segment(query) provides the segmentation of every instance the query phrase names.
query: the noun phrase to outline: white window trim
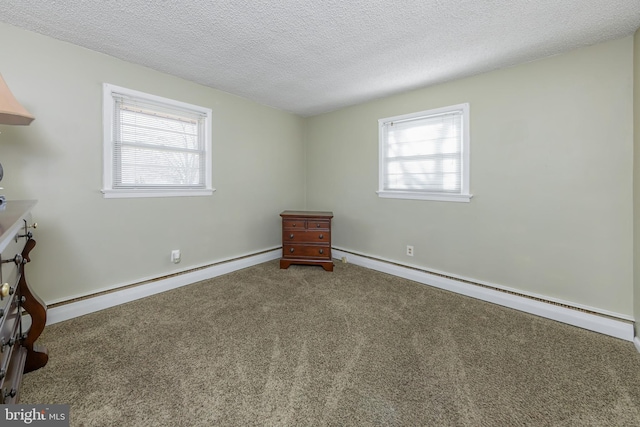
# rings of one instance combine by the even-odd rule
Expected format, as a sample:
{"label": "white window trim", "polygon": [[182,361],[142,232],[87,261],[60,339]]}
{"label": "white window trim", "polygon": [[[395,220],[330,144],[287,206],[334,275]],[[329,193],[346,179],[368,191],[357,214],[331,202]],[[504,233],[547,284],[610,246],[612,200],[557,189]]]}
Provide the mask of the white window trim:
{"label": "white window trim", "polygon": [[[216,190],[212,186],[211,123],[212,113],[211,109],[150,94],[110,84],[104,82],[103,87],[103,187],[101,191],[104,198],[128,198],[163,197],[210,196]],[[205,160],[205,189],[199,189],[117,189],[113,189],[113,157],[114,153],[113,146],[114,93],[126,95],[181,108],[197,111],[207,116],[204,127],[204,135],[205,149],[207,154]]]}
{"label": "white window trim", "polygon": [[423,192],[412,192],[390,191],[377,190],[378,196],[384,198],[407,199],[439,201],[460,202],[469,202],[474,195],[468,194],[447,194]]}
{"label": "white window trim", "polygon": [[[378,120],[379,148],[379,178],[377,195],[382,198],[407,199],[459,202],[470,202],[473,195],[469,193],[470,173],[470,160],[469,103],[463,103],[450,106],[402,115],[395,116]],[[384,190],[384,125],[389,122],[412,119],[418,117],[445,113],[454,110],[463,110],[462,154],[462,171],[461,192],[456,194],[413,191],[406,191]]]}

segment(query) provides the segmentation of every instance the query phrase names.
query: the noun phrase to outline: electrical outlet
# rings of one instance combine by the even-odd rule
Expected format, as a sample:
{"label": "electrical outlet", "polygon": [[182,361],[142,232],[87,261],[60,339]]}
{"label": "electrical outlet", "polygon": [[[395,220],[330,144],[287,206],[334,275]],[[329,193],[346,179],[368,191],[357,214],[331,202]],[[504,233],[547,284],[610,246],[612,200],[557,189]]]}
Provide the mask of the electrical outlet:
{"label": "electrical outlet", "polygon": [[181,260],[181,255],[180,250],[172,250],[171,253],[171,262],[178,264]]}
{"label": "electrical outlet", "polygon": [[347,258],[346,256],[341,258],[342,262],[342,263],[346,264],[348,261],[347,262]]}
{"label": "electrical outlet", "polygon": [[410,245],[407,245],[406,250],[406,254],[409,256],[414,256],[414,247]]}

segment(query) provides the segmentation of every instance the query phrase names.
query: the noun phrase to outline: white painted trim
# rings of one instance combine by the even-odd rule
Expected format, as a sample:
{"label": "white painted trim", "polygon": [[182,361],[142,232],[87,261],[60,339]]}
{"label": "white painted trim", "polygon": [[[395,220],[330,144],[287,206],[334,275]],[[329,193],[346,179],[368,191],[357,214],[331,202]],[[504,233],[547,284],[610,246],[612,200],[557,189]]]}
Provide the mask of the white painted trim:
{"label": "white painted trim", "polygon": [[104,198],[134,198],[157,197],[183,197],[204,196],[208,196],[212,195],[216,188],[212,189],[189,189],[169,190],[165,189],[159,190],[151,190],[133,189],[123,190],[105,189],[101,190]]}
{"label": "white painted trim", "polygon": [[485,281],[439,270],[431,268],[427,271],[424,267],[420,266],[383,258],[369,254],[357,253],[346,249],[333,247],[333,250],[343,251],[349,254],[353,254],[392,264],[400,264],[405,267],[424,271],[427,273],[432,273],[438,275],[442,275],[463,281],[471,282],[497,289],[521,295],[567,306],[578,309],[584,310],[627,321],[634,322],[633,316],[602,309],[573,302],[536,293],[526,291]]}
{"label": "white painted trim", "polygon": [[[131,89],[126,88],[103,82],[103,186],[101,191],[104,198],[166,197],[187,196],[210,196],[215,190],[212,184],[212,114],[212,109]],[[113,189],[113,174],[114,138],[113,134],[114,110],[115,102],[114,98],[116,94],[151,102],[171,108],[199,113],[205,115],[203,134],[205,149],[204,188],[192,189],[188,188],[176,189],[165,188],[158,191],[151,189]]]}
{"label": "white painted trim", "polygon": [[[346,257],[348,262],[368,268],[482,300],[615,337],[633,342],[640,353],[640,338],[634,337],[633,324],[623,319],[618,320],[554,305],[532,299],[462,282],[458,280],[438,276],[425,271],[343,251],[333,248],[332,257],[339,259]],[[280,258],[282,249],[276,248],[263,253],[221,261],[211,266],[192,269],[161,280],[150,278],[138,281],[140,285],[118,290],[108,288],[97,292],[114,291],[48,309],[47,324],[53,324],[180,287]],[[116,286],[130,286],[134,283]]]}
{"label": "white painted trim", "polygon": [[533,299],[475,285],[450,278],[442,277],[428,272],[386,261],[363,256],[333,248],[332,257],[339,259],[346,257],[347,261],[354,264],[435,287],[525,312],[629,341],[634,341],[634,330],[633,323],[622,319],[618,320],[596,314],[587,313],[570,308],[563,307]]}
{"label": "white painted trim", "polygon": [[439,201],[462,202],[469,202],[474,195],[468,194],[453,194],[435,193],[415,192],[387,191],[380,190],[376,192],[380,198],[386,198],[405,199],[424,200]]}
{"label": "white painted trim", "polygon": [[217,263],[208,267],[192,270],[163,279],[146,283],[149,279],[139,281],[140,285],[99,295],[48,309],[47,314],[47,325],[56,323],[115,306],[204,280],[227,274],[231,272],[269,261],[281,258],[281,247],[270,251]]}
{"label": "white painted trim", "polygon": [[[135,281],[123,282],[100,288],[87,292],[70,295],[59,299],[44,301],[48,306],[56,304],[63,303],[77,299],[89,297],[99,294],[123,289],[123,288],[146,283],[152,281],[157,281],[158,276],[146,276],[148,277],[137,278]],[[249,257],[259,256],[264,254],[278,251],[281,257],[281,246],[266,248],[262,250],[248,254],[214,260],[210,262],[188,266],[185,268],[166,271],[162,277],[188,273],[194,270],[207,268],[216,265]]]}

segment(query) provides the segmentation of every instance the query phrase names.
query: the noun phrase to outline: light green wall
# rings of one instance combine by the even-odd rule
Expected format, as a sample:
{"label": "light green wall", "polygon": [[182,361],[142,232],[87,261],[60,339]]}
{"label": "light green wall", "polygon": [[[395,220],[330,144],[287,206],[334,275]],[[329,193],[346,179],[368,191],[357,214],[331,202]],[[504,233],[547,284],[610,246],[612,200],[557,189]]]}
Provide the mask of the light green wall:
{"label": "light green wall", "polygon": [[[37,119],[28,127],[0,126],[0,158],[6,174],[2,184],[9,199],[39,199],[33,215],[40,226],[36,232],[37,247],[32,254],[34,261],[28,270],[30,282],[44,300],[50,302],[146,278],[163,276],[174,271],[276,247],[281,243],[279,214],[283,209],[304,207],[303,120],[296,116],[231,95],[11,26],[0,24],[0,40],[7,41],[0,45],[0,71],[16,97]],[[211,108],[213,112],[213,184],[217,190],[212,197],[190,197],[135,199],[104,199],[100,192],[102,184],[102,82],[121,86]],[[182,264],[175,265],[169,262],[170,249],[182,249]]]}
{"label": "light green wall", "polygon": [[[629,37],[526,64],[402,94],[307,119],[307,208],[334,211],[333,244],[339,248],[516,289],[631,317],[633,313],[632,206],[633,142],[633,37]],[[456,203],[377,198],[378,166],[377,119],[465,102],[471,103],[471,203]],[[414,258],[404,255],[408,243],[416,248]]]}
{"label": "light green wall", "polygon": [[634,173],[633,182],[634,188],[633,192],[634,208],[634,279],[634,310],[636,322],[636,337],[640,338],[640,29],[636,31],[634,39],[634,88],[633,92],[634,102]]}
{"label": "light green wall", "polygon": [[[0,23],[0,40],[13,40],[0,46],[0,71],[19,101],[37,117],[29,127],[0,126],[0,160],[5,168],[4,193],[10,199],[39,199],[34,215],[39,225],[29,280],[47,303],[274,247],[280,245],[279,212],[284,209],[310,208],[335,211],[333,245],[345,249],[560,299],[628,316],[634,315],[633,294],[633,56],[633,37],[576,50],[567,54],[450,83],[414,91],[308,119],[303,119],[241,98]],[[104,199],[101,194],[102,160],[101,84],[105,82],[208,107],[213,109],[214,196],[208,198]],[[377,119],[461,102],[470,102],[472,139],[471,204],[379,199],[375,193],[377,182]],[[177,266],[169,262],[169,250],[181,248],[184,260]],[[406,244],[415,246],[415,258],[404,256]],[[636,292],[636,318],[640,318],[640,292]],[[636,64],[639,56],[636,33]]]}

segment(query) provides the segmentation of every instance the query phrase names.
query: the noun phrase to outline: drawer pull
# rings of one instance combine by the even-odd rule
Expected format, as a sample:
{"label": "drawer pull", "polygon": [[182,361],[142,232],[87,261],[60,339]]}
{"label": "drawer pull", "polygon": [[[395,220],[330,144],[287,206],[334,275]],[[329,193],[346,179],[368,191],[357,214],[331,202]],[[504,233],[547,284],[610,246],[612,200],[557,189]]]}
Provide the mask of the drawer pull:
{"label": "drawer pull", "polygon": [[324,252],[323,248],[322,250],[321,248],[319,251],[320,254],[323,254]]}
{"label": "drawer pull", "polygon": [[15,338],[12,337],[8,342],[5,342],[4,337],[0,342],[0,352],[4,353],[4,351],[5,347],[9,347],[13,346],[15,342]]}
{"label": "drawer pull", "polygon": [[292,253],[294,252],[294,248],[290,248],[289,252],[290,250],[290,253]]}
{"label": "drawer pull", "polygon": [[296,227],[296,223],[294,223],[293,222],[292,227]]}
{"label": "drawer pull", "polygon": [[294,233],[290,234],[289,238],[292,239],[294,238],[294,234],[292,234]]}
{"label": "drawer pull", "polygon": [[28,260],[24,258],[21,254],[17,254],[11,259],[2,260],[2,263],[8,263],[12,262],[16,264],[16,265],[25,264],[29,261]]}
{"label": "drawer pull", "polygon": [[320,226],[320,223],[317,223],[317,228],[320,228],[321,224]]}
{"label": "drawer pull", "polygon": [[323,234],[320,234],[319,237],[319,239],[323,239],[324,235],[323,237]]}
{"label": "drawer pull", "polygon": [[27,237],[27,239],[29,239],[33,238],[33,235],[31,231],[29,231],[24,234],[21,234],[16,236],[16,240],[23,237]]}
{"label": "drawer pull", "polygon": [[11,288],[10,287],[9,283],[3,283],[0,289],[0,294],[2,298],[7,297],[10,293]]}

